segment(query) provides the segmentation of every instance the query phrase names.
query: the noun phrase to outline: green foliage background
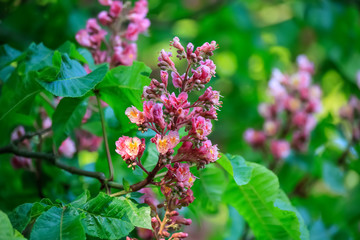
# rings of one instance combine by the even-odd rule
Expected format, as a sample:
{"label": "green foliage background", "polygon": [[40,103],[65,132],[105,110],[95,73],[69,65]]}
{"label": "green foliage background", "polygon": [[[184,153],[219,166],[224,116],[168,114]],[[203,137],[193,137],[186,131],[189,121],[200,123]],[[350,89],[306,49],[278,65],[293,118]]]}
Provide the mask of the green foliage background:
{"label": "green foliage background", "polygon": [[[195,46],[214,39],[220,45],[213,58],[217,68],[217,76],[211,84],[221,92],[223,104],[218,121],[214,123],[214,131],[210,138],[224,153],[241,154],[247,161],[263,163],[262,155],[251,150],[242,137],[246,128],[252,127],[259,128],[263,123],[257,111],[258,104],[267,100],[266,89],[272,68],[276,67],[290,73],[295,69],[294,62],[297,55],[305,54],[315,63],[316,69],[314,80],[323,90],[323,111],[319,118],[319,124],[312,134],[309,154],[303,155],[290,155],[278,176],[281,188],[288,194],[292,192],[299,180],[305,176],[311,176],[315,182],[307,198],[289,196],[291,201],[301,214],[310,233],[310,239],[359,239],[360,210],[359,206],[360,192],[359,144],[352,149],[348,159],[350,163],[346,170],[336,167],[336,160],[348,143],[337,114],[339,107],[345,103],[351,94],[360,95],[355,80],[356,71],[360,69],[360,25],[359,2],[352,1],[315,0],[311,1],[241,0],[185,0],[179,1],[149,0],[151,26],[148,37],[141,36],[138,43],[138,60],[143,62],[153,70],[150,77],[158,78],[157,57],[162,48],[167,49],[169,41],[176,35],[184,42],[192,41]],[[66,41],[75,42],[74,36],[79,29],[84,27],[87,19],[95,16],[102,8],[96,1],[44,0],[30,1],[0,0],[0,44],[7,44],[22,51],[26,50],[32,42],[41,43],[51,49],[57,49]],[[231,208],[227,208],[228,194],[224,193],[226,176],[217,166],[199,174],[212,181],[201,181],[215,186],[208,186],[197,183],[198,195],[193,207],[202,211],[186,211],[188,215],[199,220],[200,230],[206,232],[205,239],[233,239],[239,239],[245,227],[244,220],[234,209],[241,207],[241,199]],[[35,178],[32,173],[12,169],[8,160],[11,156],[0,155],[0,209],[7,213],[22,203],[39,201]],[[43,184],[45,194],[53,200],[60,199],[65,202],[72,201],[86,189],[90,190],[92,196],[96,195],[99,188],[98,181],[84,177],[78,177],[44,165],[45,178]],[[114,104],[104,112],[109,129],[110,144],[124,133],[131,134],[137,133],[133,128],[124,128],[126,120],[118,115],[127,106],[116,106],[116,100],[107,99]],[[99,153],[84,152],[67,162],[87,169],[108,172],[105,160],[102,147]],[[120,157],[114,154],[113,158],[118,182],[122,183],[124,175],[131,184],[143,178],[141,172],[132,173],[123,163]],[[39,121],[36,110],[31,110],[28,115],[10,115],[12,126],[29,123],[34,119]],[[84,128],[89,129],[95,134],[101,135],[99,119],[94,115]],[[8,125],[2,122],[0,142],[3,146],[8,143],[11,131]],[[114,95],[122,95],[121,90],[112,90],[110,82],[108,90]],[[40,98],[36,97],[34,103],[47,107]],[[210,196],[203,196],[207,189],[211,189]],[[16,92],[8,98],[16,101]],[[144,156],[151,160],[151,150]],[[46,109],[49,115],[56,114],[50,109]],[[1,76],[5,76],[7,70],[3,69]],[[280,201],[284,208],[287,201]],[[50,179],[55,174],[59,177]],[[150,136],[145,135],[148,141]]]}

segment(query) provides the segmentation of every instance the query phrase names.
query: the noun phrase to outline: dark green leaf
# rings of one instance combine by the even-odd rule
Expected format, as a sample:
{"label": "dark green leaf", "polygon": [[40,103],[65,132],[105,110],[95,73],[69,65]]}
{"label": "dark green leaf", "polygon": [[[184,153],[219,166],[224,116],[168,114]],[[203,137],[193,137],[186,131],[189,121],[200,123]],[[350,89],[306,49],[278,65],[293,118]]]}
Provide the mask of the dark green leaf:
{"label": "dark green leaf", "polygon": [[30,215],[33,204],[31,203],[26,203],[17,207],[9,214],[9,218],[14,228],[21,232],[24,230],[29,223],[31,219],[31,215]]}
{"label": "dark green leaf", "polygon": [[37,81],[47,90],[53,94],[57,96],[68,97],[79,97],[83,96],[96,86],[100,82],[102,81],[107,71],[107,66],[103,65],[99,67],[92,72],[86,75],[86,73],[82,65],[78,62],[69,58],[67,54],[62,55],[62,60],[60,70],[58,74],[54,80],[50,82],[49,81],[48,77],[42,78],[43,74],[37,74]]}
{"label": "dark green leaf", "polygon": [[113,109],[116,116],[125,132],[130,129],[136,127],[136,125],[129,124],[129,121],[125,114],[125,110],[132,105],[140,109],[142,108],[141,94],[144,86],[150,83],[148,77],[151,71],[149,67],[142,63],[138,62],[134,62],[132,66],[120,66],[113,69],[107,73],[103,81],[96,87],[100,92],[101,99],[110,105]]}
{"label": "dark green leaf", "polygon": [[70,135],[76,127],[80,126],[82,119],[85,114],[87,106],[88,100],[87,98],[63,98],[60,102],[55,111],[52,118],[52,126],[55,145],[58,146]]}
{"label": "dark green leaf", "polygon": [[57,239],[62,240],[67,240],[65,239],[78,240],[85,239],[85,232],[80,220],[80,215],[75,211],[65,207],[63,208],[53,207],[41,215],[36,221],[33,227],[30,237],[31,240],[35,240],[39,239],[44,240],[48,239],[55,240]]}
{"label": "dark green leaf", "polygon": [[129,219],[126,215],[126,212],[123,206],[123,201],[118,200],[116,201],[111,197],[101,192],[98,196],[92,199],[88,202],[82,206],[78,208],[85,214],[85,218],[81,220],[85,228],[86,234],[103,239],[118,239],[127,236],[134,228],[133,224],[131,224]]}

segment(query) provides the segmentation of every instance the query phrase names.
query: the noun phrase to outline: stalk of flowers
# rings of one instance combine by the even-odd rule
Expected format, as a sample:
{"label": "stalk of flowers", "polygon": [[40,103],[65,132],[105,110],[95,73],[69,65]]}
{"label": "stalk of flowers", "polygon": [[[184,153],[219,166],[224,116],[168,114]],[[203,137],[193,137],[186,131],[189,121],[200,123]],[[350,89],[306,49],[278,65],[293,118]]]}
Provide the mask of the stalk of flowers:
{"label": "stalk of flowers", "polygon": [[[103,11],[99,13],[97,19],[92,18],[87,21],[86,28],[79,30],[75,38],[79,44],[89,49],[93,57],[96,64],[107,62],[110,63],[110,67],[113,67],[121,65],[131,65],[133,61],[137,58],[137,46],[135,42],[138,38],[138,35],[146,32],[150,25],[150,21],[146,17],[148,10],[148,4],[147,0],[138,0],[133,8],[131,6],[131,2],[125,2],[123,5],[122,1],[110,0],[99,0],[100,4],[109,7],[108,11]],[[105,38],[109,31],[111,33],[108,39]],[[101,26],[102,25],[108,29],[108,31],[104,30]],[[97,24],[99,20],[101,25]]]}
{"label": "stalk of flowers", "polygon": [[293,150],[306,153],[311,132],[317,124],[315,115],[321,111],[321,90],[319,86],[312,84],[312,76],[314,72],[314,64],[308,60],[306,56],[300,54],[297,58],[298,71],[291,75],[283,74],[279,69],[274,69],[268,85],[268,90],[269,94],[272,98],[272,103],[261,103],[258,109],[260,114],[265,120],[262,130],[247,129],[244,134],[244,140],[248,143],[255,149],[261,150],[265,153],[270,152],[275,159],[274,163],[287,157],[292,149]]}
{"label": "stalk of flowers", "polygon": [[[192,102],[188,100],[189,92],[202,90],[215,74],[216,66],[209,58],[217,47],[216,42],[206,43],[196,49],[190,42],[185,49],[176,36],[170,44],[177,52],[177,56],[180,60],[185,59],[187,63],[186,71],[181,75],[171,59],[172,54],[163,50],[160,53],[158,66],[160,67],[160,81],[153,78],[149,86],[144,87],[143,94],[143,112],[133,106],[128,108],[125,113],[132,123],[136,124],[141,131],[153,130],[156,134],[150,141],[156,145],[159,155],[157,164],[151,172],[147,171],[141,164],[141,157],[145,148],[145,140],[134,137],[122,136],[116,143],[116,152],[121,156],[128,166],[134,168],[138,166],[148,174],[146,182],[159,186],[165,198],[164,203],[156,205],[150,201],[144,201],[152,208],[152,223],[155,239],[179,239],[186,238],[188,234],[180,232],[170,234],[171,231],[177,230],[183,225],[191,225],[191,220],[180,217],[177,209],[187,206],[195,200],[191,188],[196,178],[190,171],[190,166],[195,165],[199,168],[203,168],[207,164],[214,162],[219,158],[217,145],[213,145],[207,136],[211,133],[212,127],[211,119],[217,119],[217,111],[221,105],[219,92],[208,87],[196,101]],[[156,173],[163,168],[167,169],[166,175],[159,181],[154,181]],[[169,75],[174,87],[179,90],[179,94],[168,92]],[[180,128],[185,128],[187,135],[180,138],[179,133]],[[162,219],[158,216],[160,208],[164,208],[165,212]],[[182,144],[176,153],[175,149],[181,142]]]}

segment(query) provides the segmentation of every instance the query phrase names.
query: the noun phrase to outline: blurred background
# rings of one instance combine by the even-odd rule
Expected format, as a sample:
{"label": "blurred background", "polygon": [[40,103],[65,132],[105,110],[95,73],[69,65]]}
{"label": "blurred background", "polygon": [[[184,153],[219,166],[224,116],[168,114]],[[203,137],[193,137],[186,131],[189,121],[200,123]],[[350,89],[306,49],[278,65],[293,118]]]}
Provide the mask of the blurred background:
{"label": "blurred background", "polygon": [[[318,117],[319,123],[312,135],[310,156],[298,156],[291,159],[279,174],[281,185],[287,194],[292,191],[299,177],[298,173],[310,173],[316,177],[322,177],[313,188],[311,196],[305,199],[292,198],[292,202],[297,206],[309,227],[313,239],[354,239],[360,228],[360,202],[359,179],[360,166],[357,155],[355,162],[346,173],[337,169],[324,170],[323,163],[333,161],[332,154],[339,155],[344,147],[344,137],[340,132],[338,113],[339,108],[346,103],[351,93],[360,96],[356,83],[356,73],[360,68],[360,2],[356,0],[341,0],[337,1],[323,0],[298,1],[262,0],[181,0],[176,1],[156,0],[149,0],[149,11],[148,18],[152,21],[148,36],[140,36],[138,43],[138,60],[146,63],[153,70],[152,77],[158,77],[157,58],[161,49],[169,49],[169,42],[177,35],[184,45],[190,41],[196,46],[214,40],[220,45],[213,58],[217,68],[216,79],[210,84],[221,92],[223,104],[217,120],[214,124],[214,131],[210,137],[213,142],[219,145],[221,152],[241,155],[249,161],[262,162],[261,155],[250,148],[243,139],[243,133],[248,127],[261,128],[263,121],[257,111],[258,104],[268,100],[266,90],[272,69],[276,67],[288,73],[293,73],[296,69],[294,63],[298,54],[306,54],[315,64],[314,82],[320,85],[323,91],[323,111]],[[103,7],[94,0],[12,0],[0,0],[0,44],[6,44],[23,51],[33,42],[43,42],[45,46],[55,49],[68,40],[75,43],[75,35],[78,30],[84,27],[88,18],[95,17]],[[231,216],[236,213],[230,211],[225,213],[218,209],[211,208],[208,213],[226,214],[219,219],[227,219],[228,216],[239,221],[239,226],[244,226],[240,216]],[[321,155],[312,155],[321,148],[326,148],[325,153]],[[15,203],[2,204],[6,209],[11,209]],[[2,178],[11,177],[8,172]],[[223,225],[230,224],[225,221]]]}

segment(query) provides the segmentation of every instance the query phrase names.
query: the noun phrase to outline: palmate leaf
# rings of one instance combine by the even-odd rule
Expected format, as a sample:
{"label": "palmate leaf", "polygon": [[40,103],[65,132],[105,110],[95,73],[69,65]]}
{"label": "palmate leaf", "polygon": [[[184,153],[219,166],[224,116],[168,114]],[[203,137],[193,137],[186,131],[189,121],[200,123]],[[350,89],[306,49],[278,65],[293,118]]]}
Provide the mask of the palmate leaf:
{"label": "palmate leaf", "polygon": [[82,97],[84,98],[63,98],[60,102],[55,111],[52,117],[52,121],[53,137],[55,145],[58,147],[66,138],[76,127],[80,126],[82,119],[85,114],[88,102],[88,98]]}
{"label": "palmate leaf", "polygon": [[224,201],[231,205],[245,218],[257,239],[274,239],[279,240],[284,239],[309,239],[309,234],[300,215],[297,211],[291,204],[287,197],[279,187],[279,183],[277,177],[269,170],[258,164],[246,162],[244,159],[238,156],[233,157],[229,155],[224,157],[218,161],[230,175],[234,177],[230,182],[224,195]]}
{"label": "palmate leaf", "polygon": [[127,107],[134,106],[141,110],[142,106],[141,96],[144,86],[149,84],[150,81],[148,77],[151,71],[144,63],[139,62],[135,62],[130,66],[120,66],[113,69],[108,72],[102,82],[96,86],[100,93],[101,99],[107,103],[114,111],[116,117],[119,121],[121,125],[125,132],[130,129],[135,127],[136,125],[129,124],[129,120],[124,114]]}

